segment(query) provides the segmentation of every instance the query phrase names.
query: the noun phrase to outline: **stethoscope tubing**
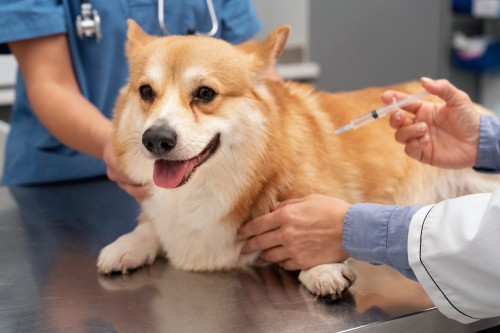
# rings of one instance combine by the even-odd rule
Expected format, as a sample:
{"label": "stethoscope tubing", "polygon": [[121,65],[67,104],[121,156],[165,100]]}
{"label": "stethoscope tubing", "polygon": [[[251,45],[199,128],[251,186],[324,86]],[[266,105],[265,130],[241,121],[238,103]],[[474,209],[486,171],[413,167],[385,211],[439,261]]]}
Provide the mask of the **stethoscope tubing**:
{"label": "stethoscope tubing", "polygon": [[[198,35],[204,35],[212,37],[217,33],[218,29],[218,22],[213,4],[213,0],[206,0],[206,2],[210,16],[212,27],[210,31],[206,32],[200,32],[196,31],[195,34]],[[170,35],[165,25],[164,14],[164,0],[158,0],[158,19],[159,25],[164,35]]]}
{"label": "stethoscope tubing", "polygon": [[[98,13],[96,9],[92,9],[92,6],[88,0],[81,0],[81,5],[82,15],[78,15],[75,23],[78,35],[80,39],[94,35],[98,43],[102,37],[101,26],[101,21]],[[201,32],[193,30],[189,32],[198,35],[203,35],[213,37],[217,32],[219,28],[217,17],[214,7],[213,0],[206,0],[206,2],[212,25],[211,31],[205,32]],[[158,19],[159,25],[164,35],[170,35],[165,25],[164,14],[164,0],[158,0]]]}

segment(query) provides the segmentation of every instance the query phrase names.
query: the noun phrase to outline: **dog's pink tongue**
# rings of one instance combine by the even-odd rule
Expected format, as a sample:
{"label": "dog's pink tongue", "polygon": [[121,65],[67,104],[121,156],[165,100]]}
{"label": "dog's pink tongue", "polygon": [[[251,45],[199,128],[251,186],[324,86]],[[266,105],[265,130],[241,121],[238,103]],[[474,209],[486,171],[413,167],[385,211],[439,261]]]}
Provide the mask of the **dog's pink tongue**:
{"label": "dog's pink tongue", "polygon": [[189,163],[188,161],[180,162],[171,162],[164,160],[156,160],[154,164],[154,169],[153,178],[154,182],[158,187],[169,188],[174,188],[180,184],[186,172],[186,168],[188,167]]}

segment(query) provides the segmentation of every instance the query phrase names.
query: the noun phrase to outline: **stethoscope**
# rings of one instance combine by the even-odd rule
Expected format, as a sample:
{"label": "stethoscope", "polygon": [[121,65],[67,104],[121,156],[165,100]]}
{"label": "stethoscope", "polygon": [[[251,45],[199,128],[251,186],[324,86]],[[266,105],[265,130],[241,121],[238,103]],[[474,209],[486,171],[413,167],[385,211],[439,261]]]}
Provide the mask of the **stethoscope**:
{"label": "stethoscope", "polygon": [[76,22],[75,21],[78,38],[82,39],[85,37],[92,37],[94,34],[98,43],[102,39],[101,22],[100,17],[96,9],[92,10],[92,6],[88,0],[81,0],[81,15],[77,15]]}
{"label": "stethoscope", "polygon": [[[102,39],[101,20],[99,15],[96,9],[92,9],[92,6],[88,0],[81,0],[81,15],[78,15],[75,23],[78,37],[81,39],[85,37],[91,37],[95,35],[96,40],[98,43]],[[200,32],[193,29],[188,29],[187,34],[202,35],[213,37],[218,32],[218,22],[214,8],[213,0],[206,0],[206,2],[210,16],[212,27],[210,31],[206,32]],[[169,35],[169,33],[165,26],[164,17],[164,0],[158,0],[158,23],[164,35]]]}

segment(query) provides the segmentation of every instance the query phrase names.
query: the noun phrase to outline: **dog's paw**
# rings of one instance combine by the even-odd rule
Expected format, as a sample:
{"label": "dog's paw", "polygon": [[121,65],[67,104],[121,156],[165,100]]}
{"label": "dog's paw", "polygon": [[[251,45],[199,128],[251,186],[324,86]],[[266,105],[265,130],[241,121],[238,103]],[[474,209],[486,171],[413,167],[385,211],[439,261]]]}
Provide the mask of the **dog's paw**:
{"label": "dog's paw", "polygon": [[355,281],[356,277],[355,273],[351,267],[346,264],[325,264],[310,268],[310,269],[301,271],[298,278],[307,289],[313,293],[322,296],[331,295],[332,299],[336,299],[342,296],[342,293]]}
{"label": "dog's paw", "polygon": [[137,229],[132,232],[124,235],[119,238],[114,242],[102,249],[99,255],[97,263],[98,271],[101,274],[109,274],[113,272],[120,272],[123,274],[127,274],[129,270],[137,268],[147,264],[152,264],[154,261],[159,251],[158,241],[150,239],[143,234],[137,231]]}

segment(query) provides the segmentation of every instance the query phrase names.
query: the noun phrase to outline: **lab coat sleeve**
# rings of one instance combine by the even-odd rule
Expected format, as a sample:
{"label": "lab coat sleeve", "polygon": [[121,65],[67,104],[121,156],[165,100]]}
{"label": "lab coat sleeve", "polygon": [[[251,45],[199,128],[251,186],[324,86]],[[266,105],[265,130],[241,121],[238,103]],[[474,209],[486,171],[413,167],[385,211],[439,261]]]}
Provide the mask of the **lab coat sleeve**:
{"label": "lab coat sleeve", "polygon": [[66,23],[64,15],[63,6],[59,0],[47,0],[43,1],[37,0],[15,1],[0,0],[0,49],[4,53],[9,50],[6,47],[6,43],[13,41],[28,39],[66,32]]}
{"label": "lab coat sleeve", "polygon": [[438,309],[448,317],[463,323],[469,323],[484,318],[500,316],[500,187],[491,194],[476,194],[447,200],[432,206],[427,206],[418,210],[411,220],[408,238],[408,259],[415,275]]}

